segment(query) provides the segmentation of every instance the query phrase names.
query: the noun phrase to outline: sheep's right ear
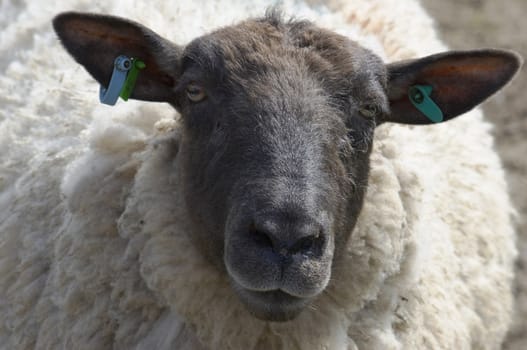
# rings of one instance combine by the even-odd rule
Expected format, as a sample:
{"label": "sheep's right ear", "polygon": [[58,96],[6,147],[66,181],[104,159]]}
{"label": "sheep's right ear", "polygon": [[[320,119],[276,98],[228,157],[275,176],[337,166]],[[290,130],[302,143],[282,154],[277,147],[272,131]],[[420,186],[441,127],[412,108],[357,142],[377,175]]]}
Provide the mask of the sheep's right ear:
{"label": "sheep's right ear", "polygon": [[433,121],[414,106],[409,97],[409,92],[412,87],[419,86],[427,86],[431,91],[430,98],[435,104],[434,109],[439,108],[443,115],[444,122],[470,110],[504,86],[518,71],[522,63],[521,57],[515,52],[491,49],[484,50],[454,51],[442,53],[418,59],[393,63],[388,65],[389,80],[388,85],[388,95],[390,102],[391,114],[383,121],[408,124],[429,124]]}
{"label": "sheep's right ear", "polygon": [[164,102],[170,102],[174,100],[174,87],[176,83],[182,49],[140,24],[118,17],[70,12],[66,12],[55,17],[53,21],[54,28],[66,50],[102,85],[107,87],[111,78],[116,57],[123,55],[142,60],[147,66],[139,75],[131,98],[142,100]]}

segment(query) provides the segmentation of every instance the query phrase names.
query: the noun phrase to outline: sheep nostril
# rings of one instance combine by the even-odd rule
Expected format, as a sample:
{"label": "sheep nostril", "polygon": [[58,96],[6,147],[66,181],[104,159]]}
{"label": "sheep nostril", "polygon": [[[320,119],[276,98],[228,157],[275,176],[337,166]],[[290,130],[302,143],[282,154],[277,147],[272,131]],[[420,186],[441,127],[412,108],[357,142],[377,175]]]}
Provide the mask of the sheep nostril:
{"label": "sheep nostril", "polygon": [[254,222],[252,222],[249,228],[249,232],[252,238],[253,242],[262,247],[274,248],[274,244],[270,236],[266,233],[265,232],[258,229],[257,228]]}
{"label": "sheep nostril", "polygon": [[321,251],[325,241],[325,239],[321,231],[317,233],[312,235],[303,237],[294,243],[289,249],[289,253],[292,254],[304,253],[305,254],[319,254]]}
{"label": "sheep nostril", "polygon": [[287,228],[275,232],[278,226],[268,223],[259,225],[255,220],[249,226],[249,238],[255,248],[261,249],[263,251],[268,251],[272,250],[275,254],[285,257],[297,254],[302,254],[306,256],[313,257],[319,256],[323,253],[323,249],[326,239],[323,229],[309,225],[299,226],[295,229]]}

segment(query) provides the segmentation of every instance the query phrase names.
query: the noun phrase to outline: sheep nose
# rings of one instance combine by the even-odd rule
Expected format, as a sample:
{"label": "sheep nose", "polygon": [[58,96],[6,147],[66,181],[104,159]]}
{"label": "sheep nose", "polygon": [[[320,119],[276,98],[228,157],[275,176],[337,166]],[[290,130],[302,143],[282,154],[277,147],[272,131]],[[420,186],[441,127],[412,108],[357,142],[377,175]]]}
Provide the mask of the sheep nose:
{"label": "sheep nose", "polygon": [[282,220],[271,217],[260,220],[256,220],[252,221],[249,227],[249,234],[253,243],[261,249],[267,250],[271,250],[276,254],[285,257],[300,254],[310,256],[318,256],[322,255],[324,245],[326,240],[323,227],[312,220],[307,219],[299,220]]}

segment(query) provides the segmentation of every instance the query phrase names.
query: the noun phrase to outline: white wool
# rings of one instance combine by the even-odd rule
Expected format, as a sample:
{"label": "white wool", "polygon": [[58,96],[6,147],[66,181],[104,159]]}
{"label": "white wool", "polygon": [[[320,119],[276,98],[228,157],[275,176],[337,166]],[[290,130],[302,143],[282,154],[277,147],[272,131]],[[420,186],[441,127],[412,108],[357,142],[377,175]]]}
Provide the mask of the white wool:
{"label": "white wool", "polygon": [[[189,239],[185,208],[179,204],[178,180],[173,169],[178,166],[176,113],[168,106],[135,102],[119,103],[115,108],[98,104],[98,85],[61,48],[50,26],[51,17],[63,10],[95,11],[129,17],[182,44],[214,28],[264,13],[271,0],[196,2],[63,0],[52,2],[1,2],[0,9],[0,74],[0,252],[0,345],[6,349],[46,348],[87,349],[353,349],[498,349],[510,322],[512,266],[516,253],[504,173],[491,143],[490,128],[478,109],[445,124],[426,127],[385,125],[376,130],[368,190],[363,209],[349,243],[343,265],[338,267],[326,291],[293,322],[267,323],[250,316],[231,289],[227,279],[201,257]],[[381,0],[331,1],[327,4],[287,0],[282,3],[286,14],[308,19],[353,38],[388,61],[421,56],[444,50],[434,31],[431,20],[415,1]]]}

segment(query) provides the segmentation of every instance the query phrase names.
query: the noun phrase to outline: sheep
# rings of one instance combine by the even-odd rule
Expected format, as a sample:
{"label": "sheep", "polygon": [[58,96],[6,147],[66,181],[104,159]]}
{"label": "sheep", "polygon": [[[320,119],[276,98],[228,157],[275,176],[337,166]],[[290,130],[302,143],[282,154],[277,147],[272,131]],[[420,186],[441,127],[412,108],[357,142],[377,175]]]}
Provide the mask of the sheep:
{"label": "sheep", "polygon": [[[210,32],[180,47],[143,26],[122,18],[73,12],[64,13],[55,18],[53,24],[63,46],[103,86],[108,86],[115,57],[122,54],[145,61],[131,98],[167,102],[179,112],[174,119],[166,106],[145,106],[133,101],[110,110],[78,95],[89,80],[59,53],[50,33],[32,48],[27,68],[12,63],[1,81],[2,90],[18,78],[26,79],[37,65],[52,75],[39,81],[52,91],[32,90],[30,104],[1,130],[8,150],[2,155],[0,211],[0,338],[4,348],[139,349],[326,349],[499,348],[510,321],[512,266],[516,254],[509,199],[501,166],[492,145],[490,127],[478,110],[467,112],[508,82],[520,66],[520,59],[511,52],[492,50],[434,53],[445,50],[434,35],[430,21],[416,2],[360,1],[350,4],[284,3],[284,11],[318,21],[286,20],[276,11]],[[218,8],[229,8],[220,21],[253,14],[243,2],[204,4],[201,23],[198,4],[161,5],[156,12],[141,1],[132,8],[118,2],[112,10],[148,17],[153,24],[172,14],[180,16],[165,23],[179,29],[217,21]],[[446,123],[434,124],[410,102],[408,91],[414,84],[432,85],[431,100],[441,108]],[[16,89],[7,110],[20,106]],[[419,31],[417,39],[404,38],[412,29]],[[324,24],[341,29],[341,34],[320,27]]]}

